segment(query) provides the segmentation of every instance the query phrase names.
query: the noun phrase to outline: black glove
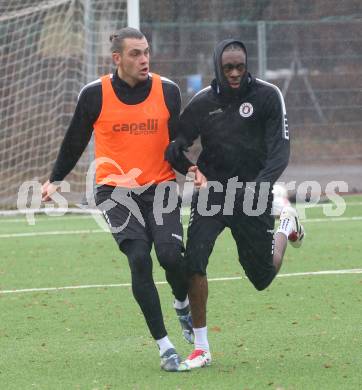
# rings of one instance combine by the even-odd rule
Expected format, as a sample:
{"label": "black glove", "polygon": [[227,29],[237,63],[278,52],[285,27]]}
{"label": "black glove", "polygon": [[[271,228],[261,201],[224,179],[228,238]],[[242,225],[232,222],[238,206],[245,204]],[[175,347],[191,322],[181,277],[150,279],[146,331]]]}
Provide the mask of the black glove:
{"label": "black glove", "polygon": [[167,160],[171,165],[176,163],[180,158],[181,154],[188,151],[188,146],[189,146],[184,138],[178,137],[169,144],[165,151],[165,160]]}

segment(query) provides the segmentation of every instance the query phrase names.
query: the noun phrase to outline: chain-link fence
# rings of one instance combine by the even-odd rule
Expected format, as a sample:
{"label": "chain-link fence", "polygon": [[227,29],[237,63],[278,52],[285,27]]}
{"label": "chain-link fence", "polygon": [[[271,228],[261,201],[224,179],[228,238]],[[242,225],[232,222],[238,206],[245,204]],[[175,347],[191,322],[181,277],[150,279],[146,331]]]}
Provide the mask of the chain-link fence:
{"label": "chain-link fence", "polygon": [[146,31],[153,44],[155,69],[161,69],[181,84],[185,104],[189,98],[188,87],[193,74],[201,75],[203,87],[213,78],[212,53],[214,45],[220,40],[230,37],[238,38],[244,41],[249,50],[249,68],[253,75],[267,80],[279,86],[285,97],[292,137],[292,148],[291,163],[283,177],[284,180],[317,180],[324,184],[332,180],[344,180],[348,182],[350,190],[362,190],[362,76],[361,68],[362,58],[362,2],[358,0],[347,0],[342,2],[337,0],[276,1],[268,0],[255,1],[247,0],[181,0],[176,2],[169,0],[154,0],[151,6],[146,2],[141,1],[142,28]]}
{"label": "chain-link fence", "polygon": [[249,69],[253,75],[267,80],[279,86],[285,97],[293,141],[292,163],[355,162],[362,162],[362,74],[360,69],[362,62],[362,54],[361,21],[335,21],[333,22],[250,22],[246,23],[234,22],[224,22],[188,23],[181,25],[154,24],[142,26],[152,42],[154,68],[174,79],[180,84],[186,102],[192,96],[188,92],[188,84],[193,75],[199,75],[203,86],[207,85],[213,77],[212,52],[215,45],[219,40],[231,37],[242,39],[248,48]]}

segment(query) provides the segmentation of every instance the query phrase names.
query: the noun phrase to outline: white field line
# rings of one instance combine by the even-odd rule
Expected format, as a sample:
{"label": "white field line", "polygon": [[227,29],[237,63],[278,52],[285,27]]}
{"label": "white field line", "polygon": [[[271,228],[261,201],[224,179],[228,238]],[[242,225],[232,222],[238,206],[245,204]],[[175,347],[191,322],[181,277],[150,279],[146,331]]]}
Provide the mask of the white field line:
{"label": "white field line", "polygon": [[[43,213],[41,218],[37,218],[38,213],[34,217],[36,223],[41,222],[52,222],[52,221],[56,222],[60,220],[70,220],[68,221],[81,220],[94,219],[94,215],[101,215],[103,214],[97,212],[93,212],[86,215],[73,214],[61,215],[56,214],[46,217]],[[0,222],[3,223],[27,223],[26,215],[22,218],[2,218],[0,213]],[[180,215],[185,216],[191,215],[189,211],[184,211]]]}
{"label": "white field line", "polygon": [[[40,218],[36,219],[36,222],[46,222],[64,220],[74,221],[75,220],[84,220],[93,219],[94,217],[90,215],[85,215],[81,216],[58,216],[46,218]],[[356,216],[354,217],[339,217],[313,218],[301,219],[301,222],[305,223],[312,222],[320,222],[337,221],[341,221],[358,220],[362,219],[362,216]],[[25,216],[23,219],[15,218],[17,219],[8,218],[10,219],[4,219],[0,218],[0,222],[5,223],[22,223],[26,222]]]}
{"label": "white field line", "polygon": [[326,206],[332,206],[330,205],[337,206],[338,206],[346,204],[347,208],[349,207],[347,206],[361,206],[362,204],[362,202],[347,202],[343,203],[339,202],[335,203],[330,203],[326,202],[328,203],[324,203],[312,204],[304,203],[303,206],[297,203],[297,209],[298,207],[305,208],[322,208]]}
{"label": "white field line", "polygon": [[[55,216],[37,218],[37,216],[34,217],[36,222],[36,223],[41,222],[49,222],[54,221],[56,222],[62,220],[67,220],[71,221],[78,220],[92,219],[95,218],[91,215],[63,215],[61,216],[57,215],[53,215]],[[26,217],[21,218],[0,218],[0,222],[3,223],[27,223]]]}
{"label": "white field line", "polygon": [[[85,234],[89,234],[108,233],[102,229],[85,229],[83,230],[60,230],[54,231],[32,232],[22,232],[16,233],[0,234],[0,239],[10,238],[27,237],[45,236],[52,235],[58,236],[59,235],[66,235]],[[362,216],[357,216],[353,217],[346,217],[324,218],[311,218],[304,220],[300,220],[304,223],[317,223],[332,222],[355,221],[362,221]],[[184,224],[183,227],[186,228],[188,227],[188,224]]]}
{"label": "white field line", "polygon": [[101,215],[103,213],[98,209],[92,209],[81,206],[77,208],[68,207],[70,208],[55,208],[51,207],[37,208],[33,208],[10,210],[0,210],[0,217],[10,217],[9,220],[16,216],[23,215],[25,220],[27,214],[34,215],[40,215],[44,216],[48,213],[48,217],[66,217],[70,215],[77,215],[81,214],[82,215],[91,216],[91,214],[97,214]]}
{"label": "white field line", "polygon": [[[36,222],[44,222],[64,220],[68,219],[75,220],[90,219],[95,218],[91,215],[94,214],[98,215],[102,213],[96,209],[92,210],[88,209],[70,209],[69,213],[65,215],[60,215],[56,213],[64,213],[68,211],[65,209],[57,209],[53,210],[53,215],[45,217],[44,209],[37,209],[33,210],[29,209],[30,210],[18,211],[19,210],[11,211],[0,211],[0,221],[5,223],[19,223],[26,222],[26,213],[31,211],[36,213],[35,216]],[[324,203],[326,204],[305,205],[305,209],[314,208],[321,208],[327,205],[332,205],[329,203]],[[181,212],[182,216],[186,216],[190,215],[190,208],[183,208]],[[18,215],[23,213],[24,217],[22,218],[1,218],[4,216],[14,215]],[[347,207],[352,206],[362,206],[362,202],[349,202],[351,203],[346,203]],[[43,218],[36,218],[36,214],[41,214]]]}
{"label": "white field line", "polygon": [[[28,293],[31,292],[42,292],[61,291],[68,290],[100,288],[127,287],[131,287],[131,283],[122,283],[120,284],[107,284],[85,285],[69,286],[59,287],[37,288],[22,289],[4,290],[0,290],[0,294]],[[362,274],[362,269],[345,269],[343,270],[332,270],[309,272],[292,273],[282,274],[277,275],[277,278],[288,277],[310,276],[329,275],[354,274]],[[246,277],[241,277],[229,277],[209,278],[208,281],[211,282],[229,281],[240,280],[246,279]],[[159,281],[154,283],[157,285],[163,285],[168,283],[165,281]]]}
{"label": "white field line", "polygon": [[315,218],[301,219],[301,222],[306,223],[332,222],[354,221],[358,221],[362,220],[362,216],[355,216],[353,217],[337,217]]}
{"label": "white field line", "polygon": [[37,232],[28,232],[18,233],[4,234],[0,234],[0,239],[3,238],[7,238],[28,237],[40,236],[55,235],[65,235],[84,234],[105,233],[107,232],[102,229],[89,229],[87,230],[69,230],[59,231]]}

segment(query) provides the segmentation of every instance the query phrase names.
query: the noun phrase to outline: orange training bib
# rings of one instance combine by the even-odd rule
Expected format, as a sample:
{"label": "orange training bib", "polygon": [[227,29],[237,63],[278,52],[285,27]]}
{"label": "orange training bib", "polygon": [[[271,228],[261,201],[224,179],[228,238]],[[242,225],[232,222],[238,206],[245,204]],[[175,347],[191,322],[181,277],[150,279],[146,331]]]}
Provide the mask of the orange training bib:
{"label": "orange training bib", "polygon": [[161,78],[156,74],[152,74],[152,86],[149,95],[143,102],[133,105],[128,105],[120,101],[113,90],[110,75],[101,77],[102,87],[102,107],[100,115],[94,125],[95,141],[95,156],[97,160],[96,169],[96,183],[130,188],[144,185],[151,182],[158,183],[175,179],[175,175],[169,163],[164,160],[164,152],[169,142],[168,120],[170,115],[164,100]]}

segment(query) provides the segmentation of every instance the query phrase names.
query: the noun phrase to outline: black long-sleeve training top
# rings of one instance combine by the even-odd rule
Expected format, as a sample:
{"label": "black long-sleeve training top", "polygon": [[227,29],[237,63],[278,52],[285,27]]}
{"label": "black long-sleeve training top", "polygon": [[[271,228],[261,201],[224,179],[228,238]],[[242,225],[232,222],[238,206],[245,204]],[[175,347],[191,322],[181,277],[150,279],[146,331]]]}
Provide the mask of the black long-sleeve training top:
{"label": "black long-sleeve training top", "polygon": [[[216,180],[226,184],[228,179],[235,177],[241,182],[268,182],[272,184],[278,179],[288,164],[290,151],[289,134],[284,99],[279,89],[270,83],[254,78],[247,71],[238,90],[232,90],[222,73],[221,64],[221,55],[226,46],[233,42],[237,42],[244,46],[241,42],[233,40],[225,40],[215,48],[214,61],[216,78],[212,81],[211,85],[198,93],[193,97],[181,115],[178,136],[184,138],[189,146],[200,135],[202,150],[197,162],[199,169],[204,173],[208,180]],[[180,161],[170,161],[174,168],[186,175],[186,170]]]}
{"label": "black long-sleeve training top", "polygon": [[[93,126],[101,112],[102,104],[102,89],[101,80],[99,79],[86,85],[80,92],[75,111],[62,143],[55,163],[50,176],[50,182],[58,181],[62,181],[66,176],[74,167],[88,144],[92,135],[93,130]],[[117,71],[115,71],[112,78],[112,86],[118,98],[124,103],[129,105],[138,104],[145,100],[151,91],[152,81],[151,75],[146,81],[138,83],[135,87],[130,87],[126,82],[119,78]],[[173,82],[167,78],[161,77],[163,91],[165,102],[170,114],[169,122],[168,123],[170,141],[176,137],[181,105],[181,97],[179,87]]]}

